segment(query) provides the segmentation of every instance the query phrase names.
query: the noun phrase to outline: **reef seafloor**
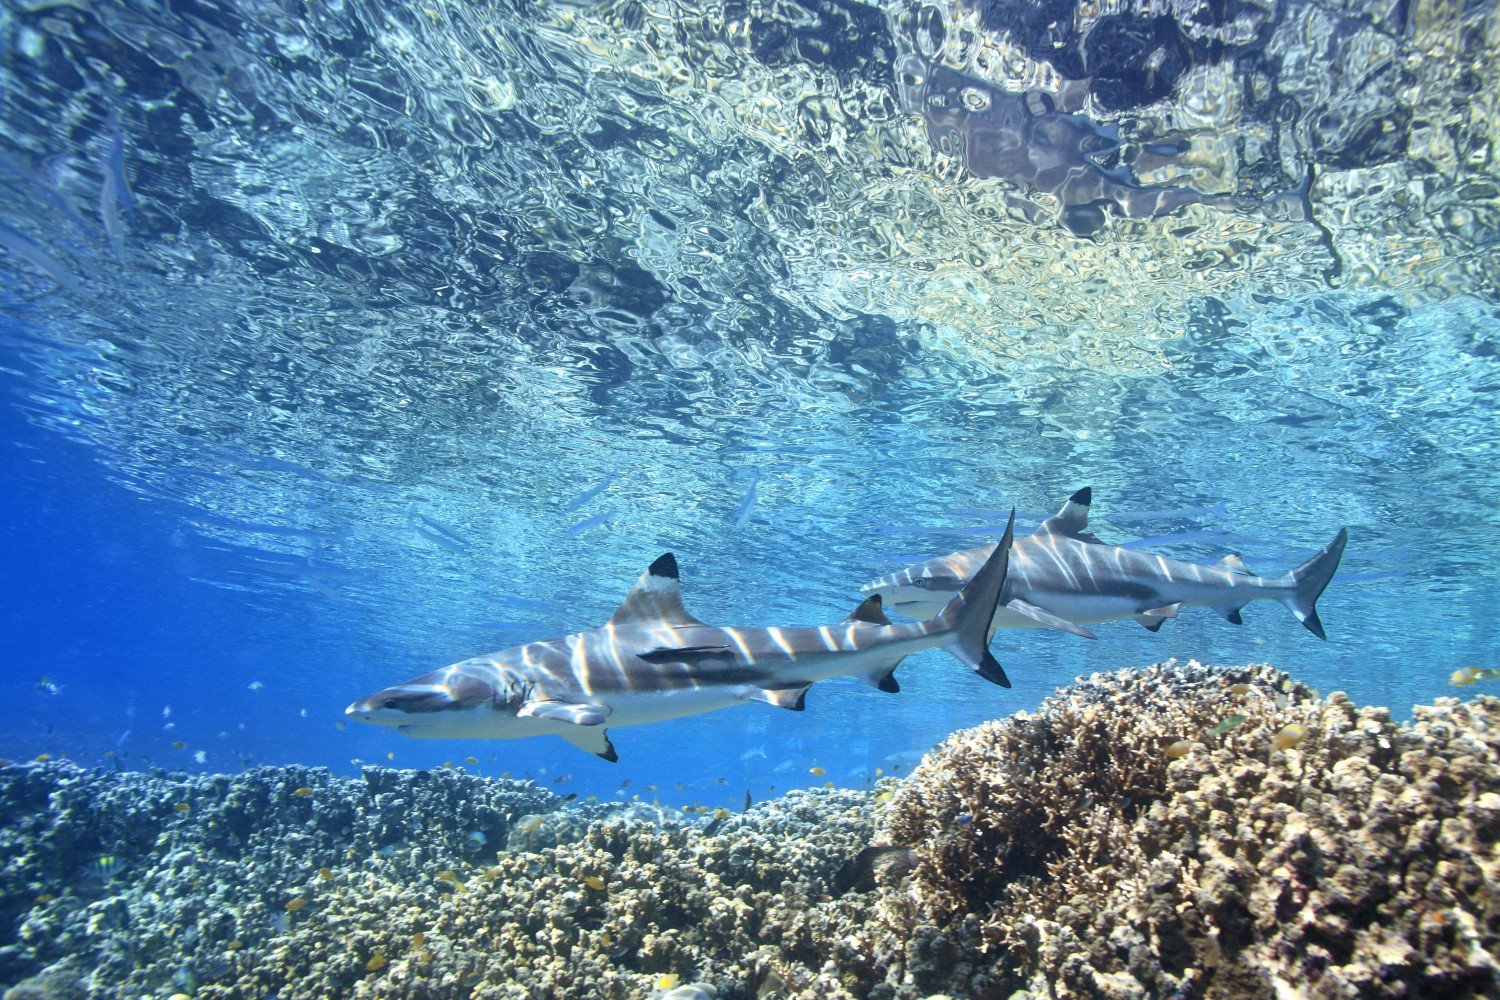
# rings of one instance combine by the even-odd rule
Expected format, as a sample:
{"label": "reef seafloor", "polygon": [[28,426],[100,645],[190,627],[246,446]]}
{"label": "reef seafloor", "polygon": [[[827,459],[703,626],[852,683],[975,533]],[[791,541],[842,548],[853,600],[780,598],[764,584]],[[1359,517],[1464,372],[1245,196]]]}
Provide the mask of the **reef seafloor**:
{"label": "reef seafloor", "polygon": [[883,779],[871,790],[797,790],[738,814],[682,815],[647,806],[569,802],[533,784],[446,771],[408,772],[368,767],[359,779],[293,766],[217,776],[84,770],[63,762],[0,769],[0,976],[9,997],[427,997],[688,998],[1367,997],[1496,996],[1500,989],[1500,699],[1442,700],[1403,723],[1336,693],[1324,698],[1269,666],[1218,668],[1173,663],[1082,678],[1038,709],[953,735],[905,779]]}

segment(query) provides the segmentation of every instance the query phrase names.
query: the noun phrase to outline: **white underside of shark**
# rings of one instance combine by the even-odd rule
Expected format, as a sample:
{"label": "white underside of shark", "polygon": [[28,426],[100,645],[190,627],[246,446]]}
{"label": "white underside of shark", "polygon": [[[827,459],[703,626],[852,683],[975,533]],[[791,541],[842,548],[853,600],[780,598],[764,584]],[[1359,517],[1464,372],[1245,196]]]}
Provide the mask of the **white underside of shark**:
{"label": "white underside of shark", "polygon": [[1013,517],[1004,537],[976,567],[971,579],[927,621],[892,623],[883,615],[879,596],[866,599],[847,620],[831,626],[729,628],[703,624],[682,607],[676,560],[664,554],[639,579],[625,601],[603,627],[463,661],[368,696],[347,707],[346,714],[359,721],[390,727],[415,738],[514,738],[554,734],[610,760],[617,759],[606,730],[684,717],[755,701],[800,711],[807,688],[818,681],[851,674],[887,691],[898,691],[892,672],[907,655],[941,647],[991,682],[1010,686],[1003,670],[988,652],[989,625],[1003,588],[1013,539]]}
{"label": "white underside of shark", "polygon": [[[1016,540],[1011,553],[1006,586],[990,628],[1058,628],[1093,638],[1084,626],[1132,617],[1154,631],[1185,607],[1206,606],[1239,625],[1241,608],[1253,600],[1273,600],[1284,604],[1315,636],[1326,638],[1314,605],[1337,567],[1348,538],[1342,529],[1331,543],[1299,567],[1279,576],[1264,577],[1251,572],[1235,554],[1207,567],[1107,544],[1086,533],[1091,491],[1085,487],[1031,535]],[[985,546],[927,560],[865,584],[863,592],[883,597],[886,606],[920,619],[934,614],[988,556],[992,547]]]}

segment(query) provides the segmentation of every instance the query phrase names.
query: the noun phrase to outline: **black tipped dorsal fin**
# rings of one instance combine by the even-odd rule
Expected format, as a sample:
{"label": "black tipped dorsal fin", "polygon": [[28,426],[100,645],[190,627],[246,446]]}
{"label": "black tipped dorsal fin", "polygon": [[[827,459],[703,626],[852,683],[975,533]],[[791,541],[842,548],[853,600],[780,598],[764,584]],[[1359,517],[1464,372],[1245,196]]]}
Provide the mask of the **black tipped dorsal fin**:
{"label": "black tipped dorsal fin", "polygon": [[1227,555],[1215,565],[1219,568],[1236,574],[1251,576],[1255,575],[1249,568],[1239,554],[1235,553]]}
{"label": "black tipped dorsal fin", "polygon": [[865,600],[853,610],[845,620],[847,622],[858,622],[881,625],[887,625],[892,624],[883,612],[883,601],[878,593]]}
{"label": "black tipped dorsal fin", "polygon": [[1037,534],[1052,533],[1073,536],[1081,535],[1088,526],[1089,509],[1091,502],[1091,487],[1084,487],[1073,494],[1056,515],[1044,521],[1037,529]]}
{"label": "black tipped dorsal fin", "polygon": [[607,624],[616,627],[645,623],[662,623],[683,626],[704,624],[684,610],[681,600],[678,567],[674,556],[670,552],[658,557],[638,579],[624,601],[610,618]]}

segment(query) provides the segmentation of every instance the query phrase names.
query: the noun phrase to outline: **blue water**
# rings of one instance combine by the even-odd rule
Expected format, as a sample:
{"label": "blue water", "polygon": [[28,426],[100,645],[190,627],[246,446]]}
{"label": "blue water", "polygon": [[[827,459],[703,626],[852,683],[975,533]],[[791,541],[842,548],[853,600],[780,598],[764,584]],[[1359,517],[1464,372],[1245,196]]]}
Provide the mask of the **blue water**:
{"label": "blue water", "polygon": [[[0,485],[4,491],[0,757],[51,755],[109,767],[234,771],[254,762],[466,768],[525,776],[585,795],[727,805],[826,780],[853,786],[902,769],[953,730],[1029,708],[1079,674],[1167,659],[1275,663],[1312,685],[1396,710],[1452,693],[1447,675],[1464,665],[1497,666],[1497,413],[1496,187],[1475,147],[1496,124],[1474,113],[1447,154],[1413,121],[1400,149],[1360,131],[1383,97],[1362,79],[1282,54],[1276,86],[1306,105],[1294,122],[1253,106],[1229,112],[1207,56],[1168,89],[1126,99],[1124,75],[1095,74],[1093,104],[1045,113],[1074,172],[1129,183],[1090,208],[1039,174],[964,166],[894,80],[903,59],[990,66],[910,27],[919,7],[820,4],[753,15],[713,5],[105,5],[19,6],[0,13]],[[1001,632],[994,649],[1016,686],[996,689],[936,651],[909,660],[896,696],[845,679],[817,685],[800,715],[758,704],[614,733],[614,766],[555,740],[428,743],[340,722],[355,696],[474,654],[600,625],[657,554],[677,553],[687,608],[712,624],[825,624],[848,614],[863,582],[914,560],[995,540],[1012,505],[1026,531],[1081,486],[1093,486],[1095,533],[1203,562],[1233,551],[1264,574],[1293,567],[1348,526],[1348,555],[1319,607],[1330,641],[1320,643],[1276,604],[1252,604],[1239,628],[1196,608],[1153,635],[1128,621],[1099,627],[1097,642],[1045,631]],[[1240,197],[1239,208],[1199,197],[1160,215],[1133,207],[1139,190],[1189,186]],[[1069,150],[1112,136],[1134,160],[1124,175]],[[1152,164],[1140,139],[1186,135],[1198,160]],[[1405,31],[1364,26],[1399,49],[1447,28],[1416,16]],[[1416,106],[1441,106],[1452,79],[1429,66]],[[1285,200],[1309,163],[1318,168],[1306,219]],[[1262,49],[1285,46],[1310,4],[1263,31]],[[1168,130],[1158,99],[1198,109]]]}

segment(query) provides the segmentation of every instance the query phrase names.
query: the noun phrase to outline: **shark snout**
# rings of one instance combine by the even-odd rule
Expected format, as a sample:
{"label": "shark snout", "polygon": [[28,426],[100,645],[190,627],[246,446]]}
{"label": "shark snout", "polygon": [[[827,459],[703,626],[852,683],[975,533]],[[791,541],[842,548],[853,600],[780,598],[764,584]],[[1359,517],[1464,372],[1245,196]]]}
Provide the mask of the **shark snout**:
{"label": "shark snout", "polygon": [[368,724],[392,726],[396,726],[410,720],[407,713],[400,711],[398,703],[393,699],[382,699],[379,694],[355,701],[345,708],[344,714],[353,720]]}

